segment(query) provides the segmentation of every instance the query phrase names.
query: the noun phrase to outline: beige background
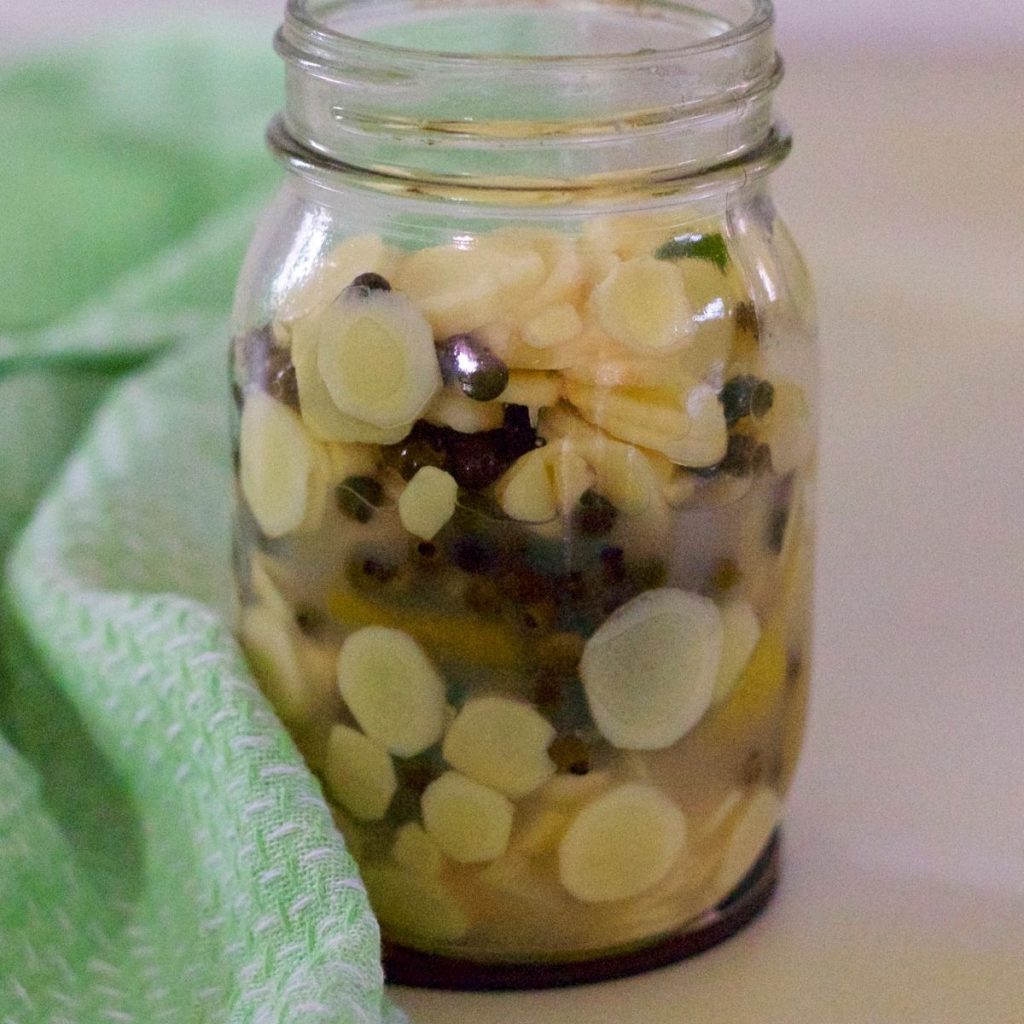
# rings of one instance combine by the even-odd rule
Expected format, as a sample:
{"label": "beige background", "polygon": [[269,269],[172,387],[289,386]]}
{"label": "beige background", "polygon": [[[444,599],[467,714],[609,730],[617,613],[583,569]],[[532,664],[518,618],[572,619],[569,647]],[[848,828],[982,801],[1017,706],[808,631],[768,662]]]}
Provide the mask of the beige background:
{"label": "beige background", "polygon": [[[822,2],[781,0],[781,45],[790,61],[780,104],[796,132],[797,151],[776,182],[779,200],[817,275],[822,305],[824,387],[815,698],[806,755],[790,804],[784,887],[769,913],[747,932],[697,961],[626,982],[564,992],[490,997],[396,992],[420,1024],[683,1024],[1020,1024],[1024,1019],[1024,174],[1021,97],[1024,93],[1024,6],[1015,0]],[[110,11],[153,20],[166,8],[259,12],[270,32],[279,14],[278,0],[154,3],[45,1],[10,9],[0,0],[0,46],[11,52],[53,37],[103,30]]]}

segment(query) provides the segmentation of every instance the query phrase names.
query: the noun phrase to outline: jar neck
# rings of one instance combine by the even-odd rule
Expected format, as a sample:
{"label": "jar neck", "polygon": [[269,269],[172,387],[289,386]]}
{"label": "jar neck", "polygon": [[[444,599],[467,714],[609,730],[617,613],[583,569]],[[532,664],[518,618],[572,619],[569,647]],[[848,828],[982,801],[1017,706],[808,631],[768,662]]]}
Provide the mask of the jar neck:
{"label": "jar neck", "polygon": [[[700,0],[699,9],[654,0],[581,7],[572,0],[551,0],[494,7],[493,0],[447,0],[441,38],[447,52],[416,50],[379,41],[418,31],[426,38],[438,36],[437,23],[424,22],[417,0],[398,0],[383,28],[370,22],[372,7],[363,0],[292,0],[275,44],[286,65],[286,107],[269,131],[272,148],[301,173],[341,172],[373,188],[438,197],[507,201],[512,196],[591,198],[631,192],[665,195],[678,190],[718,190],[770,169],[788,152],[788,136],[773,123],[772,99],[783,69],[774,48],[772,8],[768,0]],[[494,53],[451,52],[460,16],[486,15],[499,36],[490,40]],[[591,52],[594,17],[614,18],[615,40],[632,44],[663,36],[673,47],[640,46],[628,53]],[[552,44],[549,36],[567,28],[587,38]],[[569,50],[563,57],[535,52],[555,45]],[[523,42],[523,26],[533,27],[532,41]]]}

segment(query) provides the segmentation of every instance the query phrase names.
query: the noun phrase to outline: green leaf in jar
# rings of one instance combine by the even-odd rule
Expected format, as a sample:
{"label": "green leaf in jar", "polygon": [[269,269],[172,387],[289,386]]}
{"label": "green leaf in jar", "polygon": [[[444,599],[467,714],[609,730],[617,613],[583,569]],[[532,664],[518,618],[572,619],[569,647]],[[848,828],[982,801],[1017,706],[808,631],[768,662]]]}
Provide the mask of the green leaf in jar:
{"label": "green leaf in jar", "polygon": [[677,260],[687,258],[703,260],[712,263],[724,274],[730,260],[725,241],[721,233],[702,234],[696,233],[687,233],[672,238],[657,249],[654,255],[659,260]]}

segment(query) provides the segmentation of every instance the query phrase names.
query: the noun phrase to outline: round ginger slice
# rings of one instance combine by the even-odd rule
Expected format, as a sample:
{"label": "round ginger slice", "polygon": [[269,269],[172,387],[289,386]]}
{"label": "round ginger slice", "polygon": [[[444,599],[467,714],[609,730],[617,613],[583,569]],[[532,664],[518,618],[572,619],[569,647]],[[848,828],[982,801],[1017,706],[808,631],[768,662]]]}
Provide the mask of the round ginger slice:
{"label": "round ginger slice", "polygon": [[579,667],[590,711],[598,728],[608,741],[621,749],[652,750],[667,748],[687,734],[705,714],[711,702],[722,651],[723,631],[721,614],[712,600],[671,587],[644,592],[618,609],[598,629],[585,646]]}
{"label": "round ginger slice", "polygon": [[445,710],[445,685],[430,660],[413,638],[400,630],[382,626],[367,626],[353,633],[345,640],[338,658],[338,684],[341,695],[363,731],[382,744],[388,751],[401,757],[413,757],[440,740],[443,731]]}
{"label": "round ginger slice", "polygon": [[325,783],[331,795],[355,818],[365,821],[376,821],[384,818],[397,788],[397,780],[391,757],[380,743],[345,725],[337,725],[331,730],[323,770]]}
{"label": "round ginger slice", "polygon": [[262,392],[248,395],[241,416],[240,443],[240,480],[243,494],[263,534],[271,538],[282,537],[302,527],[312,506],[316,504],[318,484],[321,490],[326,486],[321,469],[321,453],[316,441],[295,412]]}
{"label": "round ginger slice", "polygon": [[693,333],[693,311],[687,296],[682,276],[673,264],[647,256],[641,256],[616,266],[609,275],[592,293],[592,304],[602,329],[613,339],[631,350],[647,353],[663,352],[680,346],[688,341]]}
{"label": "round ginger slice", "polygon": [[424,829],[451,859],[462,864],[484,863],[495,860],[504,853],[509,843],[514,813],[513,805],[507,797],[455,771],[449,771],[431,783],[424,792],[421,801]]}
{"label": "round ginger slice", "polygon": [[399,497],[398,506],[400,520],[407,531],[425,541],[431,541],[451,518],[455,511],[458,489],[456,481],[449,473],[432,466],[423,466],[409,482]]}
{"label": "round ginger slice", "polygon": [[547,752],[556,734],[555,728],[533,707],[502,697],[486,696],[469,701],[461,710],[445,736],[442,752],[446,761],[467,777],[514,799],[525,796],[536,789],[554,774],[556,769]]}
{"label": "round ginger slice", "polygon": [[344,294],[323,315],[317,349],[317,368],[336,408],[344,415],[382,429],[394,428],[414,421],[440,389],[442,383],[430,325],[407,297],[393,292],[373,291],[368,294]]}
{"label": "round ginger slice", "polygon": [[638,783],[627,783],[612,789],[583,808],[566,831],[558,850],[559,878],[565,889],[583,903],[594,904],[623,900],[640,895],[665,878],[684,850],[686,842],[686,819],[681,810],[662,792],[654,786]]}

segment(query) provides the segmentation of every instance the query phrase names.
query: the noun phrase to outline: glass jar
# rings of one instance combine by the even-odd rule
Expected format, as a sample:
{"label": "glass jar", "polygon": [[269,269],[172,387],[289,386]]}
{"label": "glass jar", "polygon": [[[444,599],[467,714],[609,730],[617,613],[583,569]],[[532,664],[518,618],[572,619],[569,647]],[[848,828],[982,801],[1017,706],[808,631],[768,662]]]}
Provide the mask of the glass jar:
{"label": "glass jar", "polygon": [[772,118],[772,95],[781,75],[768,0],[597,2],[292,0],[276,45],[287,66],[287,109],[269,128],[270,145],[289,173],[253,240],[238,289],[232,355],[237,477],[236,564],[241,607],[238,630],[255,675],[321,783],[381,921],[390,980],[449,987],[537,986],[620,975],[689,955],[730,935],[764,906],[777,878],[779,818],[800,747],[807,693],[815,414],[812,294],[802,262],[768,195],[768,175],[788,152],[789,138]]}

